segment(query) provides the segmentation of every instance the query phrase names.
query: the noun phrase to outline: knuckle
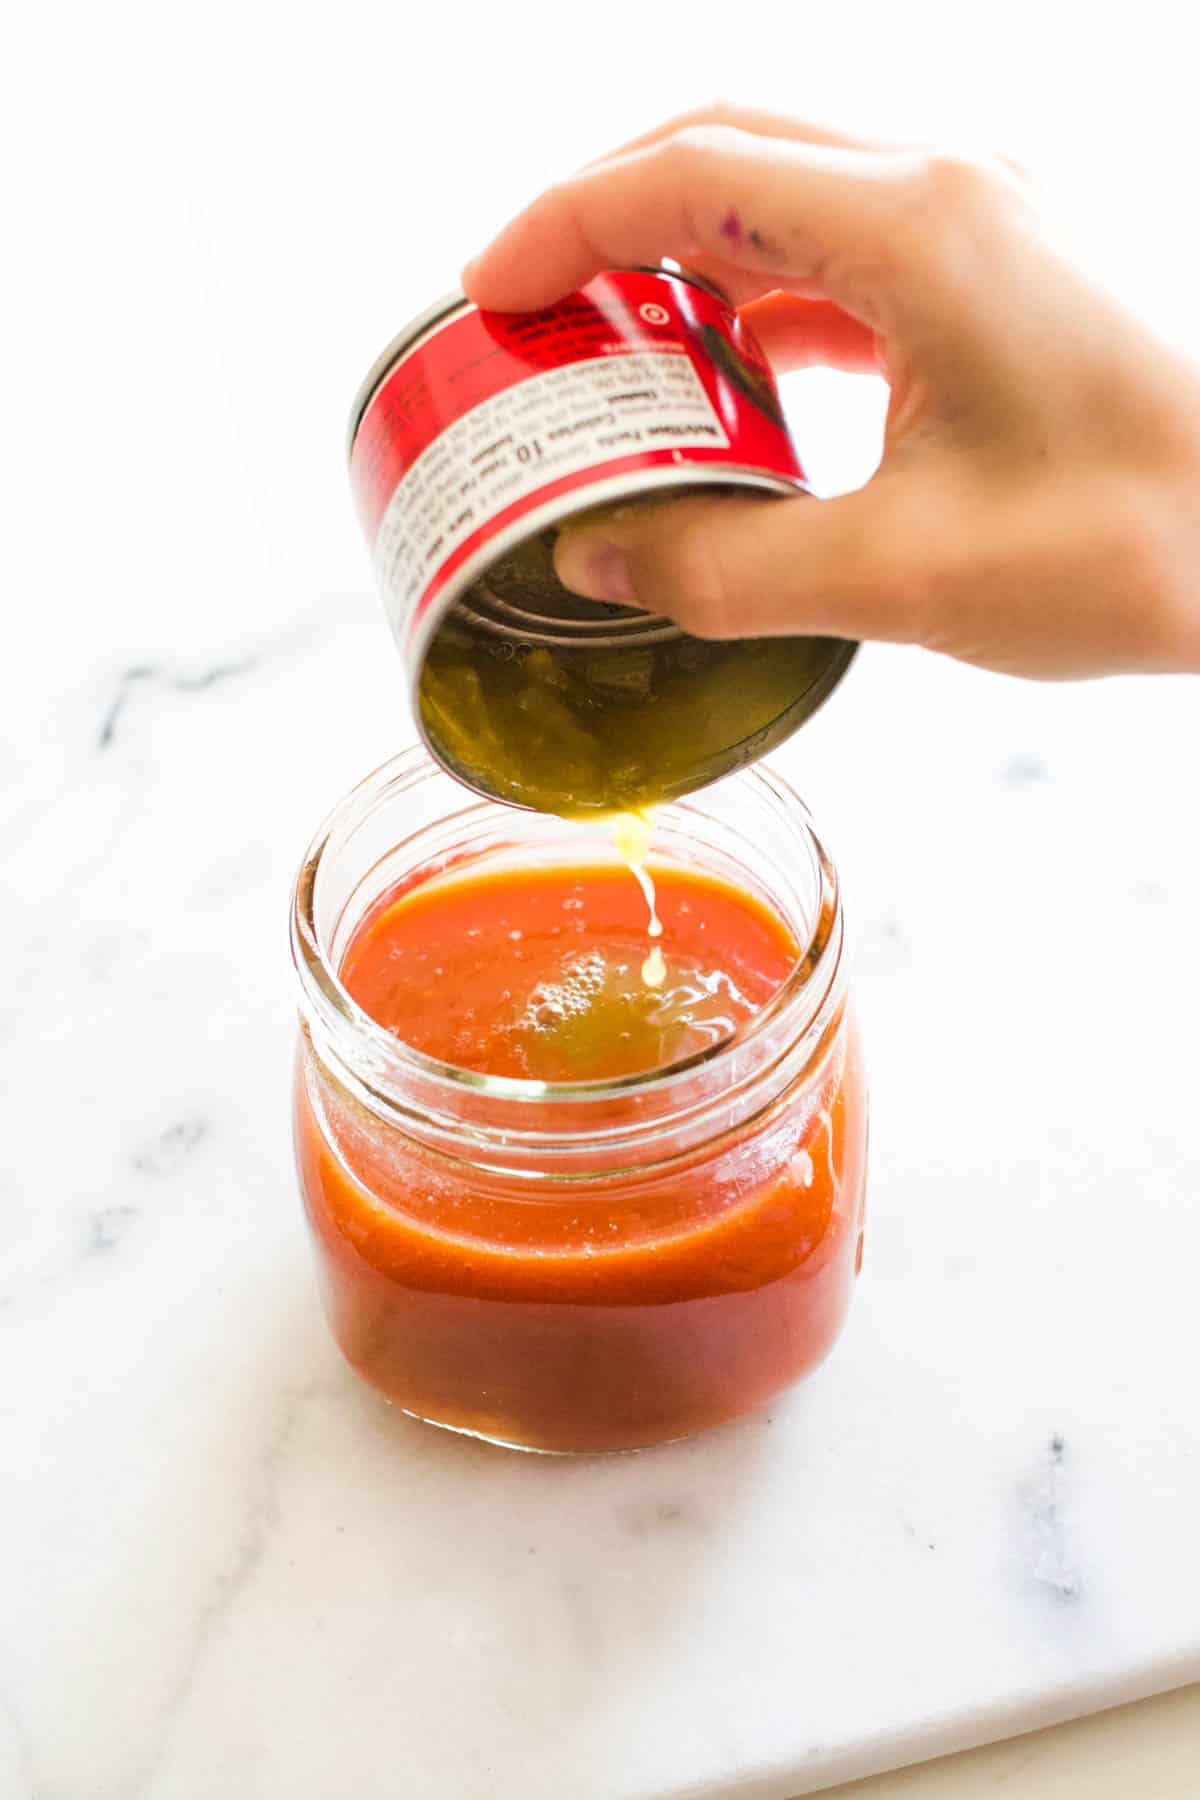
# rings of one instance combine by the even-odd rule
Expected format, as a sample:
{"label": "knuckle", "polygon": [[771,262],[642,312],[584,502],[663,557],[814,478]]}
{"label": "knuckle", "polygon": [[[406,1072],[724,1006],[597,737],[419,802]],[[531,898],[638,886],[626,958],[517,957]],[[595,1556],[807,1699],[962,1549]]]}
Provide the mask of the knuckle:
{"label": "knuckle", "polygon": [[734,103],[722,97],[717,97],[704,109],[704,116],[710,124],[728,128],[736,127],[743,111]]}
{"label": "knuckle", "polygon": [[707,126],[735,126],[739,116],[739,109],[734,103],[718,97],[710,102],[687,108],[662,120],[656,129],[664,139],[677,136],[692,129],[702,129]]}
{"label": "knuckle", "polygon": [[659,151],[668,187],[672,193],[677,216],[676,226],[684,254],[696,255],[711,238],[711,194],[715,182],[719,180],[718,165],[731,153],[738,134],[732,127],[704,122],[687,126],[666,138]]}
{"label": "knuckle", "polygon": [[914,156],[908,161],[904,185],[907,189],[909,210],[917,224],[963,225],[993,209],[1001,198],[1015,189],[1016,182],[997,160],[954,151],[936,150]]}
{"label": "knuckle", "polygon": [[547,183],[536,203],[543,212],[555,218],[571,213],[575,210],[578,187],[578,178],[574,176],[557,178]]}
{"label": "knuckle", "polygon": [[535,203],[543,214],[556,221],[574,214],[577,209],[580,178],[577,174],[557,177],[547,183]]}
{"label": "knuckle", "polygon": [[593,199],[597,185],[585,175],[560,178],[544,189],[538,203],[545,228],[557,238],[575,238],[585,254],[602,266],[606,258],[593,227]]}
{"label": "knuckle", "polygon": [[973,212],[983,200],[991,195],[995,182],[994,174],[982,160],[956,152],[936,151],[922,157],[919,172],[919,183],[926,204],[935,211],[945,214],[957,215]]}
{"label": "knuckle", "polygon": [[946,284],[960,286],[969,270],[978,274],[986,260],[988,235],[1007,229],[1024,193],[1016,179],[994,158],[953,151],[914,152],[894,171],[897,183],[892,195],[897,204],[896,231],[890,236],[898,274],[915,265],[942,290]]}
{"label": "knuckle", "polygon": [[664,141],[663,154],[686,178],[710,165],[713,159],[730,150],[737,134],[734,127],[726,123],[705,121],[689,124],[674,132]]}

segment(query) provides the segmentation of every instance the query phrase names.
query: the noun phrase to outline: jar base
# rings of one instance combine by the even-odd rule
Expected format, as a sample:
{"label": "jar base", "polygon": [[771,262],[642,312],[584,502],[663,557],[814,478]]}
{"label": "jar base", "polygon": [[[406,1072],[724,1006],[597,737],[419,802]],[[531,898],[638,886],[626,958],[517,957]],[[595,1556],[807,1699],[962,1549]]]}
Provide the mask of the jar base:
{"label": "jar base", "polygon": [[426,1416],[400,1405],[386,1394],[381,1394],[387,1405],[405,1417],[437,1430],[483,1443],[493,1447],[538,1456],[576,1459],[635,1455],[687,1441],[703,1433],[690,1432],[640,1445],[572,1449],[535,1445],[505,1438]]}

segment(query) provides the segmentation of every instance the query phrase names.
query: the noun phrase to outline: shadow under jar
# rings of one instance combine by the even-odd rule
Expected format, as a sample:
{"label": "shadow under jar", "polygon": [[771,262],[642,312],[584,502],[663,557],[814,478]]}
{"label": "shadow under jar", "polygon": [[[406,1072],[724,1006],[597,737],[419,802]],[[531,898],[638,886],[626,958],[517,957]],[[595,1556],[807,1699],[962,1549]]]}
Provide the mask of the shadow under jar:
{"label": "shadow under jar", "polygon": [[483,1074],[432,1060],[375,1022],[348,993],[341,974],[356,933],[387,898],[465,875],[614,865],[613,848],[602,828],[473,799],[418,751],[388,764],[345,797],[315,839],[298,875],[291,926],[302,1017],[295,1090],[295,1149],[327,1316],[343,1353],[362,1375],[414,1417],[511,1446],[563,1453],[631,1449],[689,1435],[757,1408],[818,1366],[841,1330],[860,1262],[868,1121],[859,1043],[847,999],[842,910],[835,872],[799,799],[771,772],[756,767],[659,812],[651,867],[660,878],[694,871],[746,895],[780,923],[797,946],[796,963],[772,997],[731,1036],[668,1066],[614,1080],[551,1083]]}

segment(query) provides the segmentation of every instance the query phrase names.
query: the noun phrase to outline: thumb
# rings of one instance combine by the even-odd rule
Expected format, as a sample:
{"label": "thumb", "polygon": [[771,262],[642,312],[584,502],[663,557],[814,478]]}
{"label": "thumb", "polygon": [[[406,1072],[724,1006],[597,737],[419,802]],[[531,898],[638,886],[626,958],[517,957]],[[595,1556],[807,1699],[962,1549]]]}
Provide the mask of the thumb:
{"label": "thumb", "polygon": [[881,472],[862,490],[834,499],[729,495],[703,496],[635,507],[597,523],[567,527],[559,536],[555,551],[556,572],[565,586],[586,597],[635,605],[671,618],[697,637],[723,639],[753,636],[821,635],[909,642],[921,640],[930,539],[922,540],[906,497],[908,481]]}

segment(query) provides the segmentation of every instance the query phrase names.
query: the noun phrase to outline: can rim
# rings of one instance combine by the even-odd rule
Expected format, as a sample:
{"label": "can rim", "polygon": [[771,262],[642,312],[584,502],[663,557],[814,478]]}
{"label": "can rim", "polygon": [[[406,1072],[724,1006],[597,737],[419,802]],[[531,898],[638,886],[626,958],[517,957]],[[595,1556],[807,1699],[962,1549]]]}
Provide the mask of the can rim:
{"label": "can rim", "polygon": [[[580,511],[577,493],[560,496],[514,521],[464,563],[427,608],[409,643],[396,639],[409,673],[408,694],[413,725],[424,749],[438,767],[474,796],[496,801],[497,796],[477,788],[445,761],[427,733],[420,703],[420,680],[426,659],[438,629],[466,589],[490,563],[526,537]],[[678,486],[739,488],[778,499],[812,494],[812,489],[798,478],[790,479],[747,465],[706,464],[631,471],[589,489],[585,505],[602,504]],[[844,677],[861,645],[857,639],[830,639],[836,647],[802,698],[807,706],[799,723],[805,723],[818,711]],[[520,811],[538,810],[506,797],[502,803]],[[667,798],[680,800],[695,789],[689,788]]]}
{"label": "can rim", "polygon": [[463,562],[425,608],[407,641],[397,638],[399,650],[411,664],[411,692],[415,700],[420,671],[437,629],[465,591],[492,563],[530,537],[596,505],[617,504],[659,490],[689,486],[718,489],[729,486],[759,492],[765,497],[786,498],[801,494],[812,496],[812,489],[800,477],[790,478],[749,464],[677,464],[633,470],[590,484],[582,497],[579,490],[559,495],[510,522]]}
{"label": "can rim", "polygon": [[443,295],[415,317],[393,337],[374,361],[357,390],[350,411],[347,436],[347,455],[349,459],[361,423],[383,381],[403,355],[415,348],[418,341],[449,315],[460,308],[474,305],[460,288]]}

